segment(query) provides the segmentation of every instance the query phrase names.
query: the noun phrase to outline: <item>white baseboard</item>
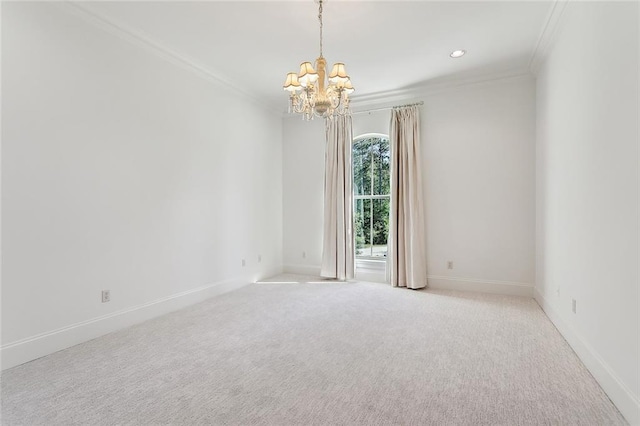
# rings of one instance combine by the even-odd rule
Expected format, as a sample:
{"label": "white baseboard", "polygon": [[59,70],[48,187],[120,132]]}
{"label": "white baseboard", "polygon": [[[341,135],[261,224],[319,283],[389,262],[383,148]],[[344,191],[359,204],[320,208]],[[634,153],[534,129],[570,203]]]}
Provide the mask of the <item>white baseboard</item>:
{"label": "white baseboard", "polygon": [[16,366],[101,336],[197,303],[212,297],[238,289],[251,283],[251,279],[235,279],[215,283],[165,297],[143,304],[53,330],[3,345],[0,349],[0,356],[2,364],[2,370]]}
{"label": "white baseboard", "polygon": [[316,276],[320,277],[320,273],[321,269],[320,266],[308,265],[294,265],[288,264],[290,265],[283,265],[283,272],[285,273],[305,275]]}
{"label": "white baseboard", "polygon": [[464,291],[498,294],[529,297],[533,297],[533,284],[504,281],[489,280],[472,278],[460,277],[438,276],[428,275],[428,287],[434,289],[440,289]]}
{"label": "white baseboard", "polygon": [[[384,282],[386,281],[384,269],[381,271],[363,268],[356,268],[356,274],[355,279],[359,281],[376,282]],[[284,273],[296,274],[310,276],[320,276],[320,266],[304,265],[284,265],[283,269]]]}
{"label": "white baseboard", "polygon": [[560,316],[545,299],[538,289],[534,289],[534,298],[583,363],[626,419],[632,425],[640,425],[640,401],[593,348],[567,323]]}
{"label": "white baseboard", "polygon": [[[455,290],[518,296],[533,297],[533,284],[504,281],[489,280],[472,278],[428,275],[428,287],[435,289]],[[362,267],[356,269],[356,279],[361,281],[382,282],[386,282],[386,277],[384,269]],[[320,267],[311,265],[284,265],[283,269],[285,273],[319,276],[320,272]]]}

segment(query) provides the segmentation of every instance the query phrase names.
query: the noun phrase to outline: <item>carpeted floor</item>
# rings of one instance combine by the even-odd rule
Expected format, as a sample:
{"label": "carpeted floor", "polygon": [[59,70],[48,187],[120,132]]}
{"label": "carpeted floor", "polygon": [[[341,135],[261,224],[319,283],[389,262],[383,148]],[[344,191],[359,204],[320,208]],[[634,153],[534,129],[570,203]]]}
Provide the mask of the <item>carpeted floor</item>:
{"label": "carpeted floor", "polygon": [[2,379],[2,424],[9,425],[213,424],[218,425],[383,425],[622,425],[625,421],[533,299],[446,291],[413,291],[372,283],[286,283],[300,280],[295,276],[280,276],[271,283],[254,284],[188,308],[82,344],[3,372]]}

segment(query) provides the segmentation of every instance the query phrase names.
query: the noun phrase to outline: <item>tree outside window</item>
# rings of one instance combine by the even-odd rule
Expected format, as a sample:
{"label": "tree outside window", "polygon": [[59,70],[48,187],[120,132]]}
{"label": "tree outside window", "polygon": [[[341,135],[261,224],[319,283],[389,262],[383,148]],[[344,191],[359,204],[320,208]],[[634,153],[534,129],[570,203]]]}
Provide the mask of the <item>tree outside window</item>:
{"label": "tree outside window", "polygon": [[354,212],[354,225],[356,249],[356,257],[361,258],[384,259],[387,255],[387,242],[389,231],[390,185],[390,148],[388,135],[378,134],[368,134],[356,138],[353,142]]}

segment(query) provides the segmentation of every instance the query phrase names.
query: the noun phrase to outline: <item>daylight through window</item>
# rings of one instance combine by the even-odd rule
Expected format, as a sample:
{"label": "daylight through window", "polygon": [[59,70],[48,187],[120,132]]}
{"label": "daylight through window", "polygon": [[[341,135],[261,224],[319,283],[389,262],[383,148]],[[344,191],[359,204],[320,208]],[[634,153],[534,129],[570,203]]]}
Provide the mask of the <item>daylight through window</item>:
{"label": "daylight through window", "polygon": [[368,134],[356,138],[353,143],[354,213],[356,256],[360,258],[384,259],[387,255],[387,242],[389,226],[390,191],[390,148],[388,135],[378,134]]}

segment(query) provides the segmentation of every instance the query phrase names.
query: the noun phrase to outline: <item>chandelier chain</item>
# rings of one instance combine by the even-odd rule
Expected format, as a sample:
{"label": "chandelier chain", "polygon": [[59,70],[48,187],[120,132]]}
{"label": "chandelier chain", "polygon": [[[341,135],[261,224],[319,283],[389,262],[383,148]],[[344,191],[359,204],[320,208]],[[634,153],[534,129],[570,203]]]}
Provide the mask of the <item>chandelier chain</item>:
{"label": "chandelier chain", "polygon": [[318,17],[320,25],[320,57],[323,57],[323,23],[322,19],[323,5],[323,1],[319,0],[319,12]]}

